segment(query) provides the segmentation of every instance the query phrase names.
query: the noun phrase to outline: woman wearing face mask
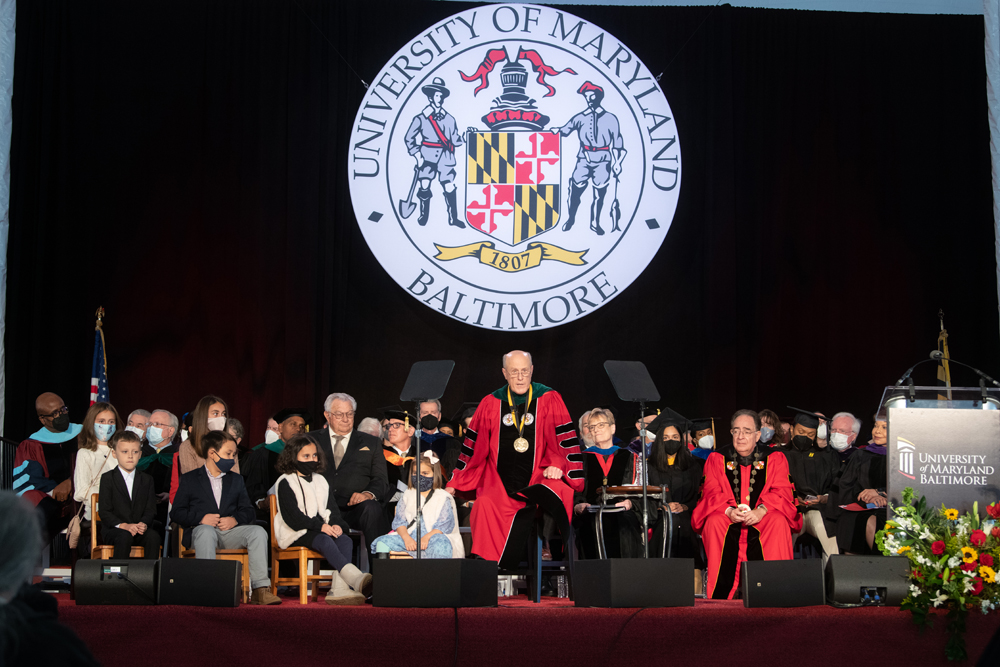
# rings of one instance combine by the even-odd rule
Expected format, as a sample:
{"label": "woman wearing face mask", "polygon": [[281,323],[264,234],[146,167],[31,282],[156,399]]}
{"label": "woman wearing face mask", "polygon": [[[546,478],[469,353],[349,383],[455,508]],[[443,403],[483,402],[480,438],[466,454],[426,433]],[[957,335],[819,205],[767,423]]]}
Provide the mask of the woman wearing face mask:
{"label": "woman wearing face mask", "polygon": [[109,403],[99,402],[91,405],[86,414],[78,441],[78,449],[74,474],[74,500],[84,506],[79,546],[81,556],[89,557],[89,523],[92,519],[91,512],[91,495],[99,491],[101,474],[118,466],[116,459],[110,456],[111,451],[108,443],[116,430],[119,416],[115,408]]}
{"label": "woman wearing face mask", "polygon": [[[671,513],[673,521],[673,536],[670,556],[695,559],[697,574],[696,587],[700,593],[700,574],[705,565],[702,559],[698,538],[691,528],[691,514],[698,501],[703,464],[683,444],[677,422],[654,420],[652,427],[656,429],[656,438],[652,446],[648,480],[650,485],[667,487],[669,491],[664,504]],[[664,536],[664,522],[661,514],[649,514],[657,520],[650,553],[659,555]]]}
{"label": "woman wearing face mask", "polygon": [[424,451],[422,455],[419,475],[415,474],[413,462],[408,466],[409,478],[408,488],[397,503],[391,533],[374,539],[371,549],[373,553],[386,553],[394,551],[406,551],[412,556],[416,556],[416,493],[420,493],[422,498],[421,549],[421,558],[465,558],[464,545],[458,530],[457,513],[453,496],[443,490],[445,484],[443,470],[438,458],[432,451]]}
{"label": "woman wearing face mask", "polygon": [[692,439],[695,446],[691,451],[692,455],[703,463],[715,449],[714,421],[711,417],[706,419],[697,419],[691,422]]}
{"label": "woman wearing face mask", "polygon": [[281,548],[306,547],[322,554],[335,570],[331,588],[326,597],[327,605],[363,605],[372,588],[372,575],[363,573],[351,563],[352,541],[348,534],[349,526],[342,518],[336,503],[329,503],[329,485],[322,473],[325,468],[325,457],[306,436],[298,435],[289,439],[277,460],[276,467],[282,474],[276,484],[278,510],[274,518],[273,528],[276,541]]}
{"label": "woman wearing face mask", "polygon": [[[202,444],[202,439],[208,432],[225,430],[227,422],[227,405],[223,399],[209,394],[201,399],[192,412],[190,433],[190,437],[180,445],[178,458],[180,475],[205,465],[205,454]],[[240,469],[238,459],[233,471],[240,474]]]}
{"label": "woman wearing face mask", "polygon": [[767,409],[760,411],[761,427],[761,433],[760,444],[769,447],[776,447],[783,444],[783,433],[781,427],[781,420],[774,411]]}

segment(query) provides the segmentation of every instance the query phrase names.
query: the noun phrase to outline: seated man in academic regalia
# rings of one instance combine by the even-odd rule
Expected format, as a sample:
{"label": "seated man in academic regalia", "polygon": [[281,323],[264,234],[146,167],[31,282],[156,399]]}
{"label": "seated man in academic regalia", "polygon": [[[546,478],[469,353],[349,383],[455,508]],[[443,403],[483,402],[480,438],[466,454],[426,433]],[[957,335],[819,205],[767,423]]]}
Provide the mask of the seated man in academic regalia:
{"label": "seated man in academic regalia", "polygon": [[242,471],[246,484],[246,489],[259,521],[270,522],[268,493],[281,475],[275,467],[279,454],[284,450],[285,444],[289,439],[306,431],[306,427],[311,417],[306,410],[298,408],[286,408],[275,414],[274,419],[279,425],[279,439],[271,443],[263,443],[257,446],[246,456],[246,469]]}
{"label": "seated man in academic regalia", "polygon": [[[626,448],[620,448],[612,443],[616,428],[614,417],[609,410],[594,408],[588,415],[588,427],[595,444],[583,450],[584,489],[574,495],[574,526],[581,543],[584,558],[594,559],[599,557],[595,517],[588,509],[592,506],[601,505],[601,495],[599,491],[602,487],[632,485],[638,468],[637,463],[638,456]],[[602,528],[607,556],[612,558],[629,557],[638,557],[642,555],[640,506],[625,498],[613,505],[623,509],[603,513]],[[656,519],[655,504],[652,504],[651,523]]]}
{"label": "seated man in academic regalia", "polygon": [[382,412],[385,419],[384,428],[387,438],[383,443],[383,454],[386,460],[386,470],[390,491],[390,495],[385,507],[386,518],[390,523],[394,517],[397,503],[405,492],[407,487],[406,471],[408,462],[413,460],[416,454],[413,439],[416,429],[416,421],[413,416],[401,410],[386,410]]}
{"label": "seated man in academic regalia", "polygon": [[691,449],[691,454],[696,458],[704,462],[715,449],[716,444],[714,428],[714,420],[710,418],[692,420],[691,427],[693,432],[692,437],[694,446]]}
{"label": "seated man in academic regalia", "polygon": [[72,489],[72,472],[77,449],[77,437],[82,429],[82,425],[70,423],[67,408],[63,400],[55,393],[47,392],[38,396],[35,403],[35,409],[42,427],[18,445],[15,455],[13,475],[15,491],[33,505],[37,507],[44,517],[47,542],[66,527],[72,515],[71,493]]}
{"label": "seated man in academic regalia", "polygon": [[793,488],[788,475],[788,464],[784,454],[771,448],[758,446],[760,426],[759,414],[751,410],[738,410],[731,421],[732,445],[711,454],[705,462],[702,496],[692,514],[692,526],[702,537],[707,556],[707,594],[710,599],[732,599],[739,589],[741,563],[750,560],[790,560],[793,556],[791,532],[800,530],[801,520],[793,501]]}
{"label": "seated man in academic regalia", "polygon": [[174,455],[179,448],[172,441],[179,424],[178,418],[168,410],[156,409],[149,418],[141,451],[141,457],[136,467],[140,472],[144,472],[152,477],[157,506],[156,519],[160,525],[158,531],[161,536],[166,523]]}
{"label": "seated man in academic regalia", "polygon": [[[836,537],[841,553],[868,555],[880,553],[874,543],[875,533],[885,524],[887,497],[887,435],[885,415],[875,415],[875,423],[872,430],[872,440],[864,448],[848,449],[844,454],[854,451],[844,462],[840,474],[832,488],[829,500],[824,509],[826,519]],[[856,425],[860,431],[860,421]]]}
{"label": "seated man in academic regalia", "polygon": [[421,449],[428,448],[434,451],[439,458],[447,478],[451,476],[461,454],[461,441],[452,434],[450,435],[439,429],[441,421],[441,403],[437,400],[421,402],[419,415],[421,428],[420,436],[422,441]]}
{"label": "seated man in academic regalia", "polygon": [[823,507],[828,503],[828,496],[839,467],[839,460],[834,451],[828,448],[819,448],[816,441],[819,419],[812,413],[798,412],[793,420],[790,443],[775,448],[783,453],[788,463],[790,478],[794,486],[794,496],[798,510],[802,515],[804,532],[817,538],[822,546],[824,563],[828,556],[838,553],[836,541],[827,535],[823,519]]}

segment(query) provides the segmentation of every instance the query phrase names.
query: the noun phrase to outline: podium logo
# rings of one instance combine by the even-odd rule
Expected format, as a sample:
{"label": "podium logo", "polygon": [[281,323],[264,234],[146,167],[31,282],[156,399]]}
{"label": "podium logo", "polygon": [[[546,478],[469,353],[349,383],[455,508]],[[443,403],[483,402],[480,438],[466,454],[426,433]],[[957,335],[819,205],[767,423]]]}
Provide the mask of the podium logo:
{"label": "podium logo", "polygon": [[593,313],[628,287],[645,269],[663,243],[675,213],[681,182],[681,151],[674,115],[655,77],[629,48],[602,28],[555,8],[519,4],[482,6],[459,13],[426,28],[387,62],[365,95],[353,126],[348,159],[352,204],[363,235],[376,258],[395,281],[414,298],[443,315],[478,327],[510,331],[536,330],[560,325]]}
{"label": "podium logo", "polygon": [[899,461],[899,473],[908,479],[915,480],[914,469],[914,456],[916,449],[913,443],[902,438],[898,438],[897,443],[897,449]]}

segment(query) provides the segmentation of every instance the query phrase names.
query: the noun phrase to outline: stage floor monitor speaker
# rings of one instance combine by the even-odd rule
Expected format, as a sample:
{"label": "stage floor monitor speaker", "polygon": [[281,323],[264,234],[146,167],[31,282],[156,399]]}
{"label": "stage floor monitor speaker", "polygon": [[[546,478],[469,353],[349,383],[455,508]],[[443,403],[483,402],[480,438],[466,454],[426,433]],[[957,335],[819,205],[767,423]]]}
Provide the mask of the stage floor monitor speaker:
{"label": "stage floor monitor speaker", "polygon": [[584,560],[574,563],[573,582],[574,604],[578,607],[605,607],[626,608],[694,606],[694,559],[631,558],[625,559]]}
{"label": "stage floor monitor speaker", "polygon": [[140,559],[81,560],[76,561],[73,572],[75,591],[75,604],[80,605],[156,605],[156,576],[159,561]]}
{"label": "stage floor monitor speaker", "polygon": [[825,595],[823,571],[821,559],[802,559],[796,560],[762,561],[744,561],[741,566],[741,587],[745,607],[795,607],[825,605]]}
{"label": "stage floor monitor speaker", "polygon": [[160,562],[158,582],[158,603],[164,605],[181,605],[215,607],[238,607],[240,603],[242,582],[242,564],[237,561],[198,559],[165,558]]}
{"label": "stage floor monitor speaker", "polygon": [[371,560],[373,580],[372,604],[376,607],[497,607],[498,562],[476,559],[378,559]]}
{"label": "stage floor monitor speaker", "polygon": [[901,556],[876,556],[834,555],[829,558],[826,568],[826,590],[829,601],[837,604],[899,606],[908,593],[910,568],[908,558]]}

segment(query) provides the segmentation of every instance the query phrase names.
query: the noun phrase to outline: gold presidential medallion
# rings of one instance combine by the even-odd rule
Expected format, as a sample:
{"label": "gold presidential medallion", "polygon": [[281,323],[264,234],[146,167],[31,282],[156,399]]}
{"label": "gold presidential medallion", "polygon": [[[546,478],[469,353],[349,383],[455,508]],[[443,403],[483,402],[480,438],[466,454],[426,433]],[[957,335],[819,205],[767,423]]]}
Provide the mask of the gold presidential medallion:
{"label": "gold presidential medallion", "polygon": [[524,453],[528,451],[529,447],[528,440],[522,437],[518,437],[514,442],[514,449],[519,453]]}

